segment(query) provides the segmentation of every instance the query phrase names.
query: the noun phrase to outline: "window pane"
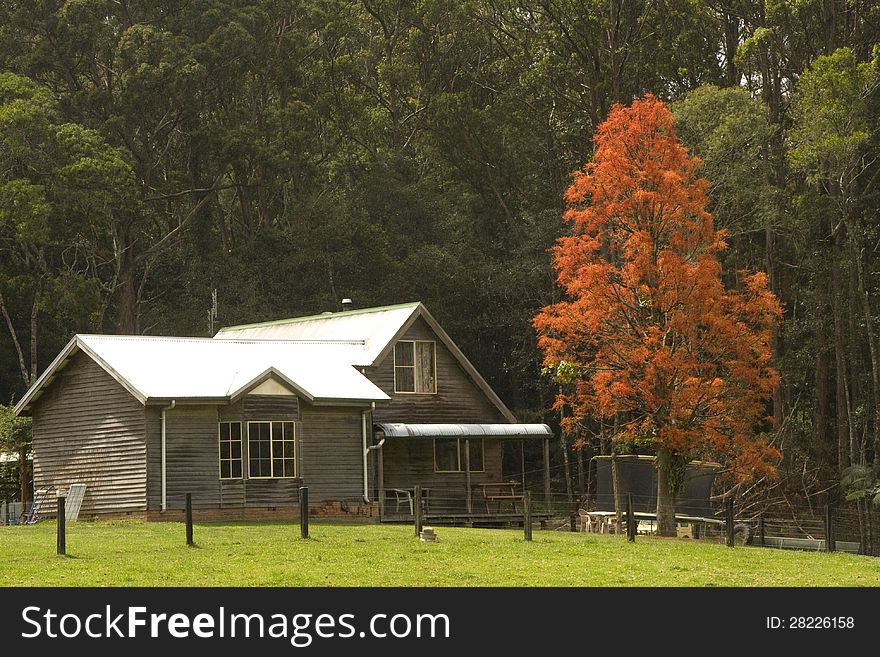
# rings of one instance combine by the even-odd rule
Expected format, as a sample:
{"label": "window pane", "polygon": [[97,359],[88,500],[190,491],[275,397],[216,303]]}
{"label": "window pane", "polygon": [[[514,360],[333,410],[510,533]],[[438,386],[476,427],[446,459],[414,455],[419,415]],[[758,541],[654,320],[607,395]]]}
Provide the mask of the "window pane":
{"label": "window pane", "polygon": [[280,476],[289,477],[294,477],[294,462],[292,458],[290,459],[283,459],[282,468],[283,466],[283,474]]}
{"label": "window pane", "polygon": [[434,352],[435,344],[432,342],[417,342],[416,346],[415,391],[422,393],[433,393],[435,389],[434,386]]}
{"label": "window pane", "polygon": [[284,435],[284,439],[292,441],[294,438],[294,422],[283,422]]}
{"label": "window pane", "polygon": [[248,424],[249,444],[249,472],[251,477],[271,477],[271,449],[270,438],[271,426],[269,422],[257,422]]}
{"label": "window pane", "polygon": [[242,465],[241,422],[219,422],[219,478],[241,478]]}
{"label": "window pane", "polygon": [[434,443],[435,457],[435,471],[459,471],[458,444],[457,439],[435,439]]}
{"label": "window pane", "polygon": [[415,392],[414,369],[411,367],[397,367],[395,370],[395,390],[398,392]]}
{"label": "window pane", "polygon": [[483,456],[483,438],[475,439],[471,438],[469,442],[470,464],[470,469],[473,471],[484,471]]}
{"label": "window pane", "polygon": [[395,353],[394,362],[396,366],[414,366],[414,343],[410,341],[400,341],[395,346]]}

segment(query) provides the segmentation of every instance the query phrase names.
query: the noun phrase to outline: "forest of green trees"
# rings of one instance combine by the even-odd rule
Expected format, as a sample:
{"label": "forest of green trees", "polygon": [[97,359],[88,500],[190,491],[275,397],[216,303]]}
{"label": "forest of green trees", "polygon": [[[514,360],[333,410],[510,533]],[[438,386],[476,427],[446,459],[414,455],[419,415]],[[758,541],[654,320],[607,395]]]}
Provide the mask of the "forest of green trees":
{"label": "forest of green trees", "polygon": [[[782,383],[768,411],[776,420],[771,442],[785,454],[780,485],[806,496],[833,490],[846,470],[850,487],[871,492],[874,455],[880,448],[880,77],[880,5],[873,0],[25,0],[0,4],[0,400],[15,401],[76,331],[209,336],[213,291],[219,302],[218,326],[338,309],[339,299],[350,296],[358,307],[422,300],[522,421],[552,421],[556,384],[543,375],[531,317],[559,297],[548,251],[563,232],[563,192],[593,151],[592,134],[613,106],[650,93],[672,104],[679,139],[704,161],[716,226],[727,230],[726,277],[743,268],[766,271],[786,314],[773,348]],[[581,438],[603,446],[595,427],[584,425]]]}

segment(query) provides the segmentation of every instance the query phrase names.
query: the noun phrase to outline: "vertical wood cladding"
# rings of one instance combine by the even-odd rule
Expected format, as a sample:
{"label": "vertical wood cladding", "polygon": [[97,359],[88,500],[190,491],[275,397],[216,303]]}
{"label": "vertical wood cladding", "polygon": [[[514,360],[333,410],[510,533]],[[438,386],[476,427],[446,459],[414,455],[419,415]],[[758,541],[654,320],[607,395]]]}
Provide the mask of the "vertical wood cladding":
{"label": "vertical wood cladding", "polygon": [[[147,482],[144,406],[86,354],[79,352],[58,374],[58,378],[33,405],[34,437],[34,489],[53,486],[57,489],[65,489],[75,482],[87,485],[80,515],[142,511],[146,509]],[[53,498],[45,508],[49,513],[54,512],[55,503]]]}
{"label": "vertical wood cladding", "polygon": [[385,359],[375,367],[366,371],[366,376],[376,385],[392,398],[391,404],[377,405],[374,415],[374,422],[443,423],[507,423],[506,419],[459,364],[457,360],[422,318],[418,318],[405,333],[401,340],[432,340],[436,342],[436,368],[437,392],[432,394],[394,393],[394,363],[393,348]]}

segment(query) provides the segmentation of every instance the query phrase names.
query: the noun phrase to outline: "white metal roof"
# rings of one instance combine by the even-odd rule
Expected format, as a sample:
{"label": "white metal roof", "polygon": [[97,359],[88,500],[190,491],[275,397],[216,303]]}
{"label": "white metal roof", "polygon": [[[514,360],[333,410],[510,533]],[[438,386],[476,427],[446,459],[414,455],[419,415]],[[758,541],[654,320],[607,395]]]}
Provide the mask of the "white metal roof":
{"label": "white metal roof", "polygon": [[273,378],[312,401],[382,402],[391,399],[351,365],[360,360],[365,346],[361,342],[315,341],[307,342],[224,340],[166,337],[96,335],[77,335],[16,406],[16,413],[25,408],[58,366],[77,349],[83,350],[142,402],[167,399],[233,399],[266,378]]}
{"label": "white metal roof", "polygon": [[219,340],[241,339],[256,340],[332,340],[359,341],[363,343],[363,349],[360,354],[362,361],[351,364],[365,366],[372,365],[386,346],[419,308],[420,302],[414,302],[392,306],[354,310],[247,325],[227,327],[220,330],[214,337]]}
{"label": "white metal roof", "polygon": [[390,398],[366,378],[359,369],[376,365],[386,357],[398,336],[403,334],[419,317],[425,321],[465,371],[507,420],[515,422],[513,415],[442,328],[419,301],[404,304],[339,312],[224,328],[211,339],[135,336],[76,335],[14,408],[17,414],[24,412],[76,350],[84,350],[141,401],[173,399],[232,399],[266,378],[272,377],[310,400],[332,402],[388,402]]}
{"label": "white metal roof", "polygon": [[549,426],[545,424],[447,424],[409,423],[379,423],[375,426],[388,437],[396,438],[403,437],[425,437],[429,438],[444,437],[486,437],[515,438],[552,436],[552,432]]}

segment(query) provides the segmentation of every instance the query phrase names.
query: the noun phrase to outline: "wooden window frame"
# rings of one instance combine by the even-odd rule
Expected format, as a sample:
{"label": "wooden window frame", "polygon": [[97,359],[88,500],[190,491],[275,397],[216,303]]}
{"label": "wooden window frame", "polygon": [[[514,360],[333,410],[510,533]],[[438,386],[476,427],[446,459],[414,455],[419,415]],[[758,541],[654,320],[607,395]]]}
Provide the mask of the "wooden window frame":
{"label": "wooden window frame", "polygon": [[[434,467],[434,472],[444,474],[460,474],[466,472],[461,452],[464,448],[463,443],[467,440],[471,441],[480,440],[480,446],[482,465],[481,469],[470,468],[470,473],[482,473],[486,472],[485,463],[485,439],[482,437],[456,438],[450,437],[441,437],[432,439],[432,444]],[[459,469],[455,470],[440,470],[437,466],[436,440],[457,440],[456,450]]]}
{"label": "wooden window frame", "polygon": [[[218,421],[218,479],[225,481],[243,480],[245,471],[244,466],[243,428],[241,420],[229,420],[227,421]],[[225,424],[232,425],[239,424],[239,453],[240,455],[238,459],[233,458],[225,459],[222,458],[221,444],[224,442],[221,435],[221,427]],[[224,461],[234,462],[236,460],[240,461],[240,469],[241,475],[237,477],[232,476],[226,477],[222,476],[223,470],[222,466]],[[234,438],[225,442],[234,443]],[[232,472],[232,467],[230,464],[230,472]]]}
{"label": "wooden window frame", "polygon": [[[437,361],[437,342],[432,340],[402,339],[396,342],[392,350],[393,354],[393,385],[395,394],[420,395],[436,395],[438,390]],[[425,392],[416,391],[415,388],[417,363],[416,358],[416,343],[427,343],[432,344],[432,360],[433,376],[432,378],[433,390]],[[402,343],[407,343],[412,345],[413,359],[412,372],[413,370],[413,383],[414,389],[410,391],[398,389],[398,380],[397,373],[398,367],[411,367],[406,365],[402,365],[398,366],[396,357],[397,347]]]}
{"label": "wooden window frame", "polygon": [[[281,479],[296,479],[298,475],[297,450],[296,438],[297,434],[296,422],[291,420],[253,420],[247,421],[248,451],[248,458],[247,479],[258,480]],[[270,476],[255,476],[251,474],[250,441],[250,426],[253,424],[269,424],[269,442],[270,448],[269,452],[270,472]],[[276,443],[291,442],[293,447],[293,474],[290,476],[276,475],[274,465],[275,460],[274,449]],[[287,441],[283,438],[283,425],[288,423],[291,427],[291,439]],[[282,438],[277,440],[274,437],[274,424],[282,424]]]}

